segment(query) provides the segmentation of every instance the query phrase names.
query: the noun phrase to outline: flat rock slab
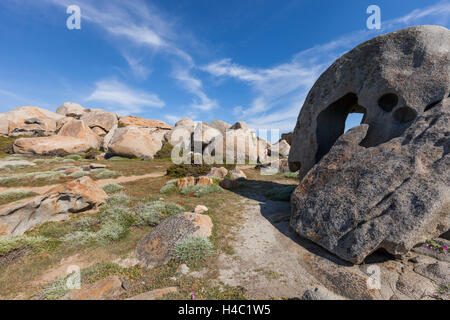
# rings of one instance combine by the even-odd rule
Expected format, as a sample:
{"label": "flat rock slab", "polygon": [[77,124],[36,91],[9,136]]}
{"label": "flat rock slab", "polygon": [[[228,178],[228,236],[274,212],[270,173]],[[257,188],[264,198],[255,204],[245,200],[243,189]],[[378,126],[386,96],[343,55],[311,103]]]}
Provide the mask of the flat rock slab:
{"label": "flat rock slab", "polygon": [[98,281],[90,285],[88,285],[79,289],[75,289],[71,291],[62,298],[62,300],[102,300],[106,299],[111,298],[121,292],[122,281],[116,276],[111,276],[104,279]]}

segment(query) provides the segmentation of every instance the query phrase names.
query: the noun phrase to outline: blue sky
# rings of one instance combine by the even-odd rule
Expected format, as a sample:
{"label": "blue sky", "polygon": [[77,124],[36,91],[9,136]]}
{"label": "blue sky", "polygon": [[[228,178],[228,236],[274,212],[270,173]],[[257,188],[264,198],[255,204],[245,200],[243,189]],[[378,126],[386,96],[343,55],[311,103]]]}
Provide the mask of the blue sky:
{"label": "blue sky", "polygon": [[[172,124],[182,117],[205,121],[219,119],[232,123],[239,120],[247,121],[253,128],[277,128],[284,132],[292,130],[306,95],[320,74],[338,57],[358,44],[377,35],[413,25],[434,24],[450,27],[450,0],[439,1],[429,0],[353,0],[298,0],[294,1],[238,0],[159,0],[155,1],[133,0],[102,0],[88,1],[66,0],[2,0],[0,4],[0,103],[0,113],[24,105],[34,105],[54,110],[65,101],[72,101],[91,108],[102,108],[126,115],[130,114],[167,121]],[[381,8],[382,30],[370,30],[366,29],[367,7],[375,3]],[[66,10],[69,5],[78,5],[81,9],[81,30],[67,30],[66,25],[67,15]]]}

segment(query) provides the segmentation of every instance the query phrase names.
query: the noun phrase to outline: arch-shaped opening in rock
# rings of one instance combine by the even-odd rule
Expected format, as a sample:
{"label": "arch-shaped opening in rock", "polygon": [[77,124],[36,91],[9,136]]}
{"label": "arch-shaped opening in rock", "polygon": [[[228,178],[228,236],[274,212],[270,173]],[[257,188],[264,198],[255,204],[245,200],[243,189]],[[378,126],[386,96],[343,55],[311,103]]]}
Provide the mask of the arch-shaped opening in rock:
{"label": "arch-shaped opening in rock", "polygon": [[319,114],[317,118],[317,127],[316,132],[318,148],[315,159],[317,163],[329,151],[339,137],[344,133],[346,126],[346,121],[349,114],[354,113],[364,114],[361,123],[364,122],[366,115],[366,108],[358,104],[358,96],[354,93],[349,93],[334,102]]}

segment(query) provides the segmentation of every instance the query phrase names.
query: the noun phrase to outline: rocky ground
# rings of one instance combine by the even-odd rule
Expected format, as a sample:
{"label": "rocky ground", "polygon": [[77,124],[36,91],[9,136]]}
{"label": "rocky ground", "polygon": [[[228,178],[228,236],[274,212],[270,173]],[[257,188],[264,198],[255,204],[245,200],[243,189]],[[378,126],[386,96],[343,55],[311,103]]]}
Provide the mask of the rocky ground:
{"label": "rocky ground", "polygon": [[[65,241],[68,235],[74,235],[83,223],[102,223],[97,220],[108,207],[108,203],[97,212],[81,212],[64,221],[49,221],[24,233],[15,244],[0,241],[0,297],[4,299],[190,299],[194,293],[195,299],[291,299],[448,299],[448,288],[442,284],[442,274],[447,275],[448,257],[420,248],[399,260],[380,252],[372,255],[361,265],[353,265],[341,260],[308,240],[300,239],[289,227],[290,205],[288,201],[275,201],[271,191],[297,185],[297,180],[287,178],[282,174],[264,175],[252,166],[241,166],[247,179],[239,179],[239,186],[198,197],[190,193],[160,193],[161,188],[173,179],[165,175],[165,170],[172,164],[166,160],[142,161],[123,159],[119,161],[77,159],[71,166],[105,166],[104,170],[120,172],[116,177],[105,179],[96,178],[98,171],[89,175],[100,185],[116,183],[124,188],[108,196],[127,194],[131,202],[130,209],[142,203],[147,204],[155,201],[183,206],[183,211],[190,212],[196,211],[210,218],[212,230],[208,235],[214,249],[208,257],[182,261],[169,257],[168,262],[145,268],[140,261],[135,249],[153,230],[164,229],[164,222],[157,225],[131,225],[126,233],[116,239],[72,243]],[[58,183],[53,176],[39,180],[40,187],[35,187],[36,179],[0,183],[1,194],[11,190],[28,191],[21,200],[16,197],[13,201],[27,201],[38,195],[44,195]],[[37,165],[25,168],[8,169],[7,175],[36,172],[46,172],[65,164],[65,158],[54,163]],[[68,290],[64,286],[73,267],[81,269],[81,289]],[[370,289],[366,283],[373,271],[367,270],[372,265],[380,268],[380,289]],[[32,162],[45,157],[27,156],[23,160]],[[155,252],[163,256],[167,253],[164,248],[157,247]],[[60,178],[62,183],[77,180],[69,176]],[[208,223],[200,222],[200,226],[208,232]],[[195,209],[199,205],[205,206],[209,211]],[[2,208],[11,205],[5,198]]]}

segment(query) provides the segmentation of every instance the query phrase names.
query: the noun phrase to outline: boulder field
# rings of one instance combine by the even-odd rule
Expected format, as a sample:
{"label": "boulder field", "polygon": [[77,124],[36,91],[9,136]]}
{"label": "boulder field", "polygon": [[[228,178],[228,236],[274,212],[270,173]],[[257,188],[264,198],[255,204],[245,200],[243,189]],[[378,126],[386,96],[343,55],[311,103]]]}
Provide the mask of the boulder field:
{"label": "boulder field", "polygon": [[180,147],[186,155],[195,150],[222,157],[233,152],[241,151],[237,146],[242,146],[242,158],[247,159],[265,161],[271,154],[272,148],[280,157],[287,157],[290,148],[287,142],[282,140],[273,145],[264,140],[255,137],[254,133],[245,122],[240,121],[232,125],[217,119],[209,123],[195,122],[188,118],[182,119],[172,126],[162,121],[133,116],[122,117],[114,113],[98,109],[89,109],[72,102],[65,102],[53,112],[41,108],[28,106],[15,109],[5,113],[0,113],[0,136],[30,136],[26,138],[22,137],[16,140],[13,146],[14,153],[25,154],[48,155],[57,154],[62,151],[70,154],[97,150],[120,156],[132,158],[141,158],[151,160],[164,144]]}

